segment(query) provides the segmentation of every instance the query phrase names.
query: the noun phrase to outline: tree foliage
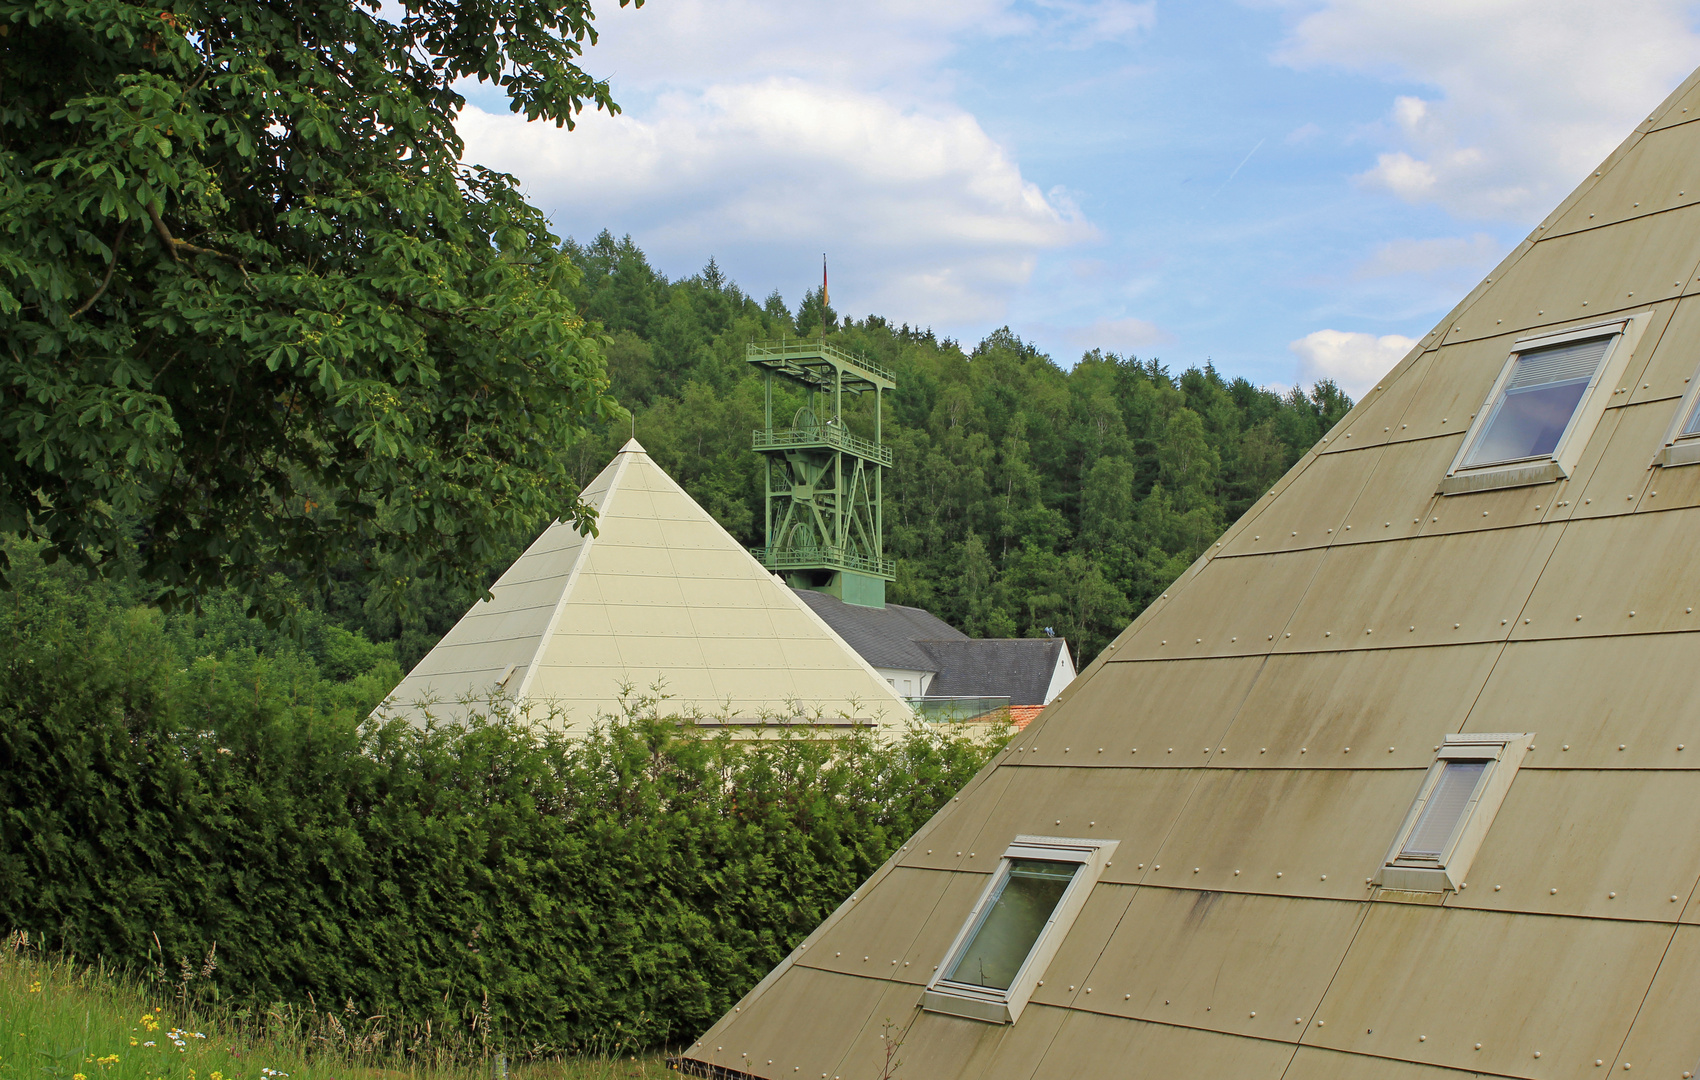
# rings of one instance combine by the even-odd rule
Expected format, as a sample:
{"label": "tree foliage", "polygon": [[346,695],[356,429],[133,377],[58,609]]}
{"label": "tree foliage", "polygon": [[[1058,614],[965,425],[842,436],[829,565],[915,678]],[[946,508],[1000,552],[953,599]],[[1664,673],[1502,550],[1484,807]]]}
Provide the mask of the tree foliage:
{"label": "tree foliage", "polygon": [[0,532],[49,540],[59,554],[104,566],[135,537],[137,572],[172,602],[233,582],[257,598],[278,566],[321,583],[334,562],[390,571],[392,584],[422,566],[464,588],[496,549],[555,515],[590,523],[558,451],[593,421],[613,416],[600,347],[569,298],[576,271],[511,177],[460,164],[457,79],[497,82],[517,112],[567,125],[587,105],[614,110],[609,91],[576,63],[595,35],[588,4],[514,0],[329,0],[0,0],[0,520]]}
{"label": "tree foliage", "polygon": [[[1068,640],[1084,665],[1346,412],[1352,402],[1331,383],[1280,393],[1223,377],[1209,365],[1176,374],[1158,361],[1092,350],[1067,369],[1004,328],[970,348],[876,316],[846,320],[826,312],[830,341],[876,360],[895,373],[899,389],[887,396],[883,435],[897,461],[886,487],[887,548],[899,564],[890,600],[927,607],[972,635],[1041,635],[1049,628]],[[673,282],[654,270],[634,242],[604,233],[589,242],[565,244],[581,275],[572,290],[576,303],[613,333],[609,368],[615,395],[637,413],[638,435],[650,453],[735,535],[751,546],[761,545],[763,481],[749,433],[763,423],[762,383],[743,360],[746,342],[783,335],[817,336],[822,325],[821,290],[811,288],[793,314],[777,292],[760,304],[731,283],[712,261],[701,273]],[[571,451],[572,466],[585,481],[605,464],[624,432],[582,439]],[[774,411],[780,424],[801,401],[781,393]],[[872,434],[865,401],[849,421],[860,434]]]}
{"label": "tree foliage", "polygon": [[972,776],[997,746],[920,733],[902,741],[783,739],[756,747],[694,736],[647,708],[585,740],[567,741],[500,715],[445,731],[360,722],[396,672],[388,649],[324,624],[299,645],[218,603],[203,615],[162,613],[13,550],[23,582],[0,607],[0,923],[84,958],[137,971],[163,964],[166,982],[217,944],[218,972],[199,988],[239,1007],[315,1001],[383,1017],[392,1032],[432,1023],[466,1032],[487,1014],[495,1045],[533,1055],[630,1043],[675,1043],[706,1028],[779,962]]}

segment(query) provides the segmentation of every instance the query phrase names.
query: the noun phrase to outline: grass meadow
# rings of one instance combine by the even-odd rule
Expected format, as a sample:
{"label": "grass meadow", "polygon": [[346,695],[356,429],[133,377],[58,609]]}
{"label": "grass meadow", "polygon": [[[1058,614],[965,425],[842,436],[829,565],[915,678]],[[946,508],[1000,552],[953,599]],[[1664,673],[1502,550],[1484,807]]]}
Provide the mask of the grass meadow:
{"label": "grass meadow", "polygon": [[202,991],[216,967],[216,957],[146,981],[75,960],[37,954],[23,934],[13,934],[0,954],[0,1080],[643,1080],[680,1075],[667,1069],[661,1055],[632,1053],[617,1045],[581,1056],[550,1056],[546,1050],[512,1064],[493,1048],[476,1015],[466,1030],[447,1032],[426,1026],[404,1029],[380,1016],[359,1016],[348,1010],[289,1007],[235,1007],[208,1001]]}

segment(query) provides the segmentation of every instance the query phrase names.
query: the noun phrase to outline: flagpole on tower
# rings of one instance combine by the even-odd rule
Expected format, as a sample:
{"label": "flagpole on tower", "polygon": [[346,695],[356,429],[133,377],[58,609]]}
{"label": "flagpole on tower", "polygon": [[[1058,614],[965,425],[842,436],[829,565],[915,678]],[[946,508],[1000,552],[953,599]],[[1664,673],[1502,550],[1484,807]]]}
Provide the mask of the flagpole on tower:
{"label": "flagpole on tower", "polygon": [[827,330],[827,306],[829,302],[829,297],[827,271],[827,257],[823,252],[823,280],[821,304],[821,318],[822,340],[824,341]]}

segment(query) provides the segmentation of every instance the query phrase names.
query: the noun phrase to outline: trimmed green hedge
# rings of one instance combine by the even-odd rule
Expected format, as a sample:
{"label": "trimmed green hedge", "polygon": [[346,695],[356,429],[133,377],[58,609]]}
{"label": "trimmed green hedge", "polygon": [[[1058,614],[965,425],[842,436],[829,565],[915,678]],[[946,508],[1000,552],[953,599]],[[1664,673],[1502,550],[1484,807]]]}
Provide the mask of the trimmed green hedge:
{"label": "trimmed green hedge", "polygon": [[[515,1052],[563,1051],[632,1037],[651,1045],[693,1036],[722,1014],[967,781],[992,748],[920,733],[896,745],[789,738],[755,746],[687,735],[666,719],[630,718],[573,743],[502,717],[441,731],[362,722],[391,661],[350,661],[353,678],[331,679],[311,652],[229,647],[229,627],[210,648],[206,634],[44,569],[0,602],[0,929],[25,929],[86,958],[177,975],[180,960],[199,962],[216,942],[218,970],[202,984],[225,1002],[317,1002],[409,1024],[463,1025],[487,1009],[495,1039]],[[331,642],[330,659],[358,653],[362,640]]]}

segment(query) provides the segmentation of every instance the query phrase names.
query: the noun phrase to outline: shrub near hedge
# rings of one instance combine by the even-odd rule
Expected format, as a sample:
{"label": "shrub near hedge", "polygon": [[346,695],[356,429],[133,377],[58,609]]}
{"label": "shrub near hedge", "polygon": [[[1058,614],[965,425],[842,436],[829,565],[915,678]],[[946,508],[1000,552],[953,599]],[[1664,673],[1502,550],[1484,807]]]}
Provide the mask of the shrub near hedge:
{"label": "shrub near hedge", "polygon": [[464,1024],[487,1013],[495,1041],[518,1053],[570,1050],[627,1038],[654,1045],[693,1036],[721,1015],[965,783],[992,748],[921,732],[902,741],[782,739],[753,746],[693,735],[667,719],[639,715],[572,742],[501,712],[463,727],[428,729],[366,722],[352,692],[288,659],[246,651],[187,658],[178,653],[187,637],[154,613],[49,575],[0,602],[0,927],[30,931],[87,958],[175,975],[183,958],[197,966],[216,942],[218,969],[204,987],[227,1002],[317,1001],[406,1024]]}

